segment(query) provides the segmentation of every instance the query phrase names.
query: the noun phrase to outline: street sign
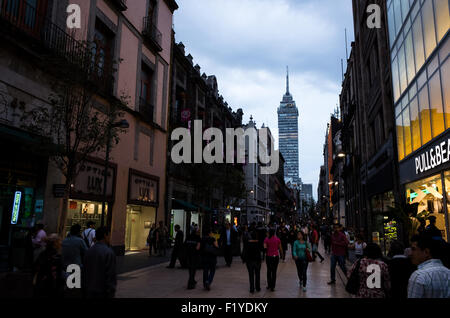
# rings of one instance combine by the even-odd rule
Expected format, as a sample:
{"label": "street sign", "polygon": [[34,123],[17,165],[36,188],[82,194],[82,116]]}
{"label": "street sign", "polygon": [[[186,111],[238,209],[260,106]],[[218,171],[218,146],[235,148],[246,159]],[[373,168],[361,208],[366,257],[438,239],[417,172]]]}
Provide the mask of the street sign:
{"label": "street sign", "polygon": [[19,191],[15,192],[15,193],[13,205],[11,221],[11,224],[15,225],[17,224],[19,215],[21,198],[22,192]]}
{"label": "street sign", "polygon": [[65,185],[63,184],[54,184],[53,187],[53,193],[55,198],[63,198],[65,194]]}

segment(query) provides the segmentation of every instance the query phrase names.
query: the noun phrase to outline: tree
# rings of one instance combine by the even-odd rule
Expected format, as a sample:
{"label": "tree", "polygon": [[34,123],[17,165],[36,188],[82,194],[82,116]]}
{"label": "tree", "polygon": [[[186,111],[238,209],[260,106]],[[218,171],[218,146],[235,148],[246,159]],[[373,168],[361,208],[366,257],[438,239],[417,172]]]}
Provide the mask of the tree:
{"label": "tree", "polygon": [[[113,127],[113,123],[124,116],[124,108],[128,102],[128,98],[123,96],[119,99],[112,96],[109,91],[105,93],[105,87],[112,84],[112,73],[115,69],[102,66],[92,66],[88,69],[78,68],[61,60],[53,60],[51,65],[53,74],[58,78],[51,85],[52,92],[48,98],[48,103],[28,109],[24,107],[21,120],[23,128],[33,133],[47,137],[38,147],[46,149],[52,161],[65,178],[65,190],[62,207],[59,215],[57,231],[60,235],[63,235],[66,219],[71,186],[75,181],[80,169],[86,161],[89,156],[97,155],[105,150],[108,142],[118,143],[120,134],[126,132],[125,129]],[[100,99],[101,95],[107,97]]]}

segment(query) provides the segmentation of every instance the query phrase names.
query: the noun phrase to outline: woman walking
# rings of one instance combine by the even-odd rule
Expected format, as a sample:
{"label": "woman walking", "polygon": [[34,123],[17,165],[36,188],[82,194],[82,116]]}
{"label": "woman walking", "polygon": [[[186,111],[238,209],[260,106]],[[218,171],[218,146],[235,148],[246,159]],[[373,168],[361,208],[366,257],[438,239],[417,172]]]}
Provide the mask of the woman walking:
{"label": "woman walking", "polygon": [[283,250],[280,239],[275,235],[275,229],[269,229],[269,235],[264,241],[264,247],[267,251],[266,261],[267,269],[267,285],[268,283],[267,289],[269,289],[273,292],[275,290],[277,269],[280,259],[280,253],[283,257]]}
{"label": "woman walking", "polygon": [[243,262],[246,263],[249,275],[250,289],[250,293],[255,293],[255,287],[257,292],[261,292],[260,283],[261,257],[261,250],[260,248],[256,230],[254,230],[248,233],[248,239],[243,251],[242,256]]}
{"label": "woman walking", "polygon": [[[348,274],[349,280],[353,272],[357,269],[359,276],[359,287],[356,293],[356,298],[387,298],[390,291],[390,278],[388,266],[385,262],[382,261],[382,254],[380,246],[374,243],[369,243],[364,250],[364,257],[354,264]],[[368,286],[367,282],[370,275],[373,275],[373,270],[367,269],[371,265],[376,265],[376,267],[380,269],[380,273],[381,283],[379,287],[373,286]]]}
{"label": "woman walking", "polygon": [[203,282],[205,290],[209,291],[214,278],[217,263],[218,245],[217,241],[214,236],[210,229],[204,229],[204,235],[202,240],[201,247],[202,252],[201,254],[203,269]]}
{"label": "woman walking", "polygon": [[363,258],[363,252],[367,245],[364,241],[362,237],[363,236],[358,235],[357,234],[355,243],[351,246],[350,247],[350,248],[355,250],[355,254],[356,260]]}
{"label": "woman walking", "polygon": [[302,287],[303,285],[303,291],[306,292],[307,278],[308,259],[306,255],[307,251],[311,252],[311,244],[307,241],[306,236],[303,232],[300,231],[297,236],[297,239],[294,244],[293,253],[293,257],[295,261],[299,280],[299,286]]}

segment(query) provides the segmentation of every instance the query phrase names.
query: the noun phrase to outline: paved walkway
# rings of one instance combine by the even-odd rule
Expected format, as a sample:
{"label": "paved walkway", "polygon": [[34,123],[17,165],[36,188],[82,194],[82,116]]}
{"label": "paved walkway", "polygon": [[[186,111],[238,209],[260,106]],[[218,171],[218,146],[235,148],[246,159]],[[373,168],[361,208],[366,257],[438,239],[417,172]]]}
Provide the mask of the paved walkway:
{"label": "paved walkway", "polygon": [[346,292],[342,272],[337,269],[337,283],[333,286],[327,286],[330,275],[330,265],[329,256],[322,252],[325,260],[322,264],[318,261],[309,264],[307,291],[303,292],[299,287],[295,264],[288,250],[285,263],[280,263],[278,268],[277,281],[275,292],[266,290],[266,264],[262,263],[261,274],[261,293],[249,294],[249,286],[247,269],[239,257],[235,257],[230,268],[226,267],[223,257],[218,257],[218,264],[214,280],[210,292],[203,290],[201,269],[196,273],[197,289],[187,291],[188,271],[180,269],[166,269],[167,263],[123,274],[118,276],[118,289],[115,297],[122,298],[347,298],[351,296]]}

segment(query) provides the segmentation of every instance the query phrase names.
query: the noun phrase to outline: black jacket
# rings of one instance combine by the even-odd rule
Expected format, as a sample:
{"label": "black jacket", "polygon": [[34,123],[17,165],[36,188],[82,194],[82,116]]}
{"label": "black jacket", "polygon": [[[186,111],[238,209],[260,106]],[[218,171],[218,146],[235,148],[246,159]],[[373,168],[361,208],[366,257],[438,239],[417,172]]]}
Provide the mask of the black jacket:
{"label": "black jacket", "polygon": [[398,299],[407,299],[407,292],[408,282],[411,275],[417,268],[411,262],[409,258],[405,257],[400,257],[398,258],[393,258],[387,262],[389,270],[391,281],[391,292],[390,297]]}

